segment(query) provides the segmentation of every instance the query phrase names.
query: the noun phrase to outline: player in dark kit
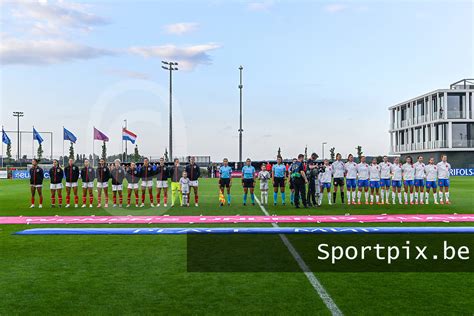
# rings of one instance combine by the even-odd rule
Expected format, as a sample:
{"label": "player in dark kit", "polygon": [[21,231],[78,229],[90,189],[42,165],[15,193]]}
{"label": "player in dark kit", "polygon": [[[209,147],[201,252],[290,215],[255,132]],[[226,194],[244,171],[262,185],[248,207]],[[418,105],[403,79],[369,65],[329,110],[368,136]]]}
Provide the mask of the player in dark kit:
{"label": "player in dark kit", "polygon": [[289,170],[291,179],[292,180],[295,192],[294,201],[296,208],[299,208],[299,199],[301,198],[303,206],[307,208],[306,192],[306,188],[305,186],[308,182],[304,169],[303,163],[304,155],[299,153],[297,162],[292,164]]}
{"label": "player in dark kit", "polygon": [[115,159],[114,163],[114,167],[112,171],[111,172],[112,183],[113,201],[113,207],[117,207],[117,192],[119,197],[119,202],[118,206],[122,208],[123,196],[123,181],[125,177],[125,170],[122,168],[121,163],[119,159]]}
{"label": "player in dark kit", "polygon": [[93,204],[93,191],[95,175],[95,170],[90,166],[90,162],[86,159],[84,162],[84,166],[82,170],[81,169],[82,189],[82,208],[86,207],[87,194],[89,194],[89,207],[92,208]]}
{"label": "player in dark kit", "polygon": [[149,162],[148,158],[145,158],[143,164],[140,169],[140,177],[142,181],[141,184],[142,194],[142,198],[140,207],[144,207],[145,197],[147,189],[148,190],[150,202],[150,206],[154,208],[153,187],[153,180],[154,172],[153,168],[149,163]]}
{"label": "player in dark kit", "polygon": [[100,159],[99,164],[96,171],[97,180],[98,200],[98,205],[97,207],[101,208],[102,191],[104,191],[105,200],[105,204],[104,207],[107,208],[108,206],[108,199],[109,201],[108,192],[108,182],[110,178],[110,170],[106,163],[104,159]]}
{"label": "player in dark kit", "polygon": [[315,206],[315,207],[319,206],[318,200],[319,194],[319,187],[316,183],[319,181],[318,177],[320,172],[322,168],[318,165],[317,160],[318,156],[316,153],[312,153],[311,158],[307,162],[307,168],[306,173],[308,181],[308,187],[307,200],[308,206]]}
{"label": "player in dark kit", "polygon": [[32,168],[30,168],[29,172],[30,178],[31,200],[31,204],[30,208],[34,208],[35,206],[35,195],[36,191],[38,192],[39,200],[39,208],[42,208],[43,197],[42,192],[42,186],[44,178],[44,174],[43,169],[38,166],[38,160],[33,158],[32,163]]}
{"label": "player in dark kit", "polygon": [[51,202],[53,209],[56,205],[56,192],[58,196],[58,206],[61,207],[62,205],[62,182],[64,175],[63,169],[59,166],[59,161],[55,159],[53,161],[53,166],[49,171],[50,179],[51,201]]}
{"label": "player in dark kit", "polygon": [[163,193],[164,207],[167,207],[167,200],[168,184],[168,180],[170,171],[169,169],[165,164],[164,158],[162,157],[161,156],[159,164],[156,168],[156,172],[157,184],[156,183],[157,191],[157,207],[160,207],[161,199],[161,190],[163,190]]}
{"label": "player in dark kit", "polygon": [[128,183],[127,190],[127,208],[130,207],[131,195],[132,191],[134,191],[135,195],[135,200],[136,202],[135,207],[138,207],[139,199],[138,187],[138,183],[140,179],[139,176],[139,172],[136,167],[136,163],[132,162],[129,169],[127,170],[126,174],[126,178]]}
{"label": "player in dark kit", "polygon": [[74,202],[76,209],[78,206],[78,185],[79,173],[79,169],[74,163],[74,159],[69,159],[68,164],[64,169],[64,172],[66,180],[66,208],[70,208],[70,194],[71,188],[73,189],[74,197]]}
{"label": "player in dark kit", "polygon": [[[195,206],[198,207],[198,199],[199,201],[198,192],[198,179],[200,176],[200,167],[195,164],[195,158],[191,156],[190,160],[190,164],[186,166],[186,171],[190,182],[189,185],[194,190],[195,202]],[[188,196],[188,201],[189,203],[190,194]]]}

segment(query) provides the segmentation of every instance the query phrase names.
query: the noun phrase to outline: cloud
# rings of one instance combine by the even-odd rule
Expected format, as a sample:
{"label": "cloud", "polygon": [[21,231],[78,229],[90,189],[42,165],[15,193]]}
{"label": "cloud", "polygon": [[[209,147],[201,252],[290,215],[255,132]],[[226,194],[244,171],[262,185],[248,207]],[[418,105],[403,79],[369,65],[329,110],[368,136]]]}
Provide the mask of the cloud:
{"label": "cloud", "polygon": [[144,80],[148,80],[152,79],[150,74],[134,71],[132,71],[124,69],[108,69],[107,68],[106,73],[119,77],[123,77],[127,78]]}
{"label": "cloud", "polygon": [[93,27],[105,25],[109,23],[107,19],[88,12],[89,6],[77,3],[71,3],[63,1],[18,1],[13,3],[7,2],[12,5],[11,14],[14,19],[15,17],[15,22],[24,26],[24,28],[29,28],[34,35],[51,35],[56,36],[61,35],[70,30],[90,31]]}
{"label": "cloud", "polygon": [[267,11],[273,7],[274,3],[275,2],[271,0],[267,0],[265,1],[257,1],[248,3],[247,8],[248,10],[253,11]]}
{"label": "cloud", "polygon": [[193,70],[197,65],[204,64],[210,65],[213,62],[209,54],[210,51],[220,48],[220,46],[213,43],[208,44],[205,44],[181,47],[171,44],[159,46],[137,47],[133,47],[129,48],[129,52],[131,53],[140,55],[146,58],[151,58],[156,57],[179,62],[178,68],[185,70]]}
{"label": "cloud", "polygon": [[324,7],[325,11],[332,13],[336,13],[344,11],[348,9],[349,8],[347,5],[343,4],[333,3],[335,4],[331,4],[327,5]]}
{"label": "cloud", "polygon": [[199,25],[198,23],[194,23],[184,22],[182,23],[178,23],[166,25],[163,27],[166,33],[170,34],[181,35],[192,32],[198,29]]}
{"label": "cloud", "polygon": [[34,65],[43,65],[60,63],[70,61],[90,59],[108,55],[113,55],[114,52],[107,50],[88,46],[64,40],[26,40],[2,38],[0,45],[0,63],[4,65],[17,65],[21,64]]}

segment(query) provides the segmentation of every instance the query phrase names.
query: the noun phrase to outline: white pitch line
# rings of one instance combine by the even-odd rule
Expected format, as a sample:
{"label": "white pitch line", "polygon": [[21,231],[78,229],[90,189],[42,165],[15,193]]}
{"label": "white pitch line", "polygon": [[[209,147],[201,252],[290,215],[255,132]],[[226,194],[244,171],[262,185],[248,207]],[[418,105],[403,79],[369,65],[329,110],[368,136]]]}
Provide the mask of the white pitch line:
{"label": "white pitch line", "polygon": [[[319,280],[310,269],[297,251],[285,235],[279,234],[280,238],[302,270],[314,289],[322,300],[333,316],[342,316],[343,314],[332,298],[326,290]],[[255,199],[260,207],[262,211],[266,216],[270,216],[270,215],[257,197],[255,195]],[[276,223],[272,223],[273,227],[277,228],[280,226]]]}

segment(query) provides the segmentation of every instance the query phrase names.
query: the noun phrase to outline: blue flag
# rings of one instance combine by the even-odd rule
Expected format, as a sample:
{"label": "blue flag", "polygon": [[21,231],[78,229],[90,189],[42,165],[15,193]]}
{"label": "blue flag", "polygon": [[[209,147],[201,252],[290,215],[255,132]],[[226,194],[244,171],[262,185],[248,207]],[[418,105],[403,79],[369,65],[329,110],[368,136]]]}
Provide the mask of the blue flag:
{"label": "blue flag", "polygon": [[38,133],[34,127],[33,128],[33,140],[37,140],[40,145],[43,141],[44,141],[40,134]]}
{"label": "blue flag", "polygon": [[10,145],[11,144],[11,140],[10,139],[6,133],[3,129],[2,127],[2,142],[7,145]]}
{"label": "blue flag", "polygon": [[65,128],[63,127],[64,132],[64,136],[63,139],[69,141],[73,143],[76,143],[77,139],[77,137],[72,133]]}

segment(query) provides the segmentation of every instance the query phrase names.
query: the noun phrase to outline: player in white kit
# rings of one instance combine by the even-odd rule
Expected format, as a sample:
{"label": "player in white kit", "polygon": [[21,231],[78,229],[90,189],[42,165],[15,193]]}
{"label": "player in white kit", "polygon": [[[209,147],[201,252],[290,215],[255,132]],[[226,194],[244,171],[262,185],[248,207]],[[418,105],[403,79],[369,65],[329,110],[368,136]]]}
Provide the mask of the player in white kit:
{"label": "player in white kit", "polygon": [[268,182],[271,177],[270,173],[266,169],[266,165],[264,162],[261,166],[261,170],[258,174],[258,177],[257,177],[260,181],[260,188],[262,204],[264,205],[268,205],[268,191],[269,185],[268,187]]}
{"label": "player in white kit", "polygon": [[337,195],[338,187],[340,187],[341,202],[344,204],[345,195],[344,194],[344,183],[345,165],[342,161],[342,156],[339,152],[336,155],[336,161],[333,162],[331,166],[333,171],[333,182],[334,186],[333,195],[333,202],[335,205]]}
{"label": "player in white kit", "polygon": [[433,193],[434,200],[434,204],[438,204],[437,183],[437,176],[438,172],[437,167],[434,163],[435,161],[433,157],[430,157],[428,165],[425,166],[426,183],[425,202],[427,204],[429,204],[429,197],[430,189],[432,189]]}
{"label": "player in white kit", "polygon": [[354,161],[354,158],[352,154],[348,154],[348,160],[345,164],[345,172],[347,191],[347,204],[351,204],[351,200],[352,200],[352,204],[356,204],[356,192],[357,170],[357,165]]}
{"label": "player in white kit", "polygon": [[[392,189],[392,204],[395,204],[396,200],[396,196],[398,199],[399,204],[403,204],[402,201],[402,195],[401,191],[402,183],[402,166],[400,162],[400,161],[399,157],[395,158],[390,170],[392,175],[392,179],[391,183]],[[388,191],[387,194],[388,196]]]}
{"label": "player in white kit", "polygon": [[[406,163],[402,165],[402,170],[404,182],[404,196],[405,204],[408,204],[410,201],[410,204],[414,204],[413,198],[414,188],[414,183],[415,169],[413,165],[413,161],[411,156],[407,156],[406,159]],[[409,201],[408,198],[408,194],[409,196]]]}
{"label": "player in white kit", "polygon": [[424,204],[424,180],[426,175],[425,174],[425,165],[423,161],[423,156],[419,155],[417,159],[417,162],[413,165],[415,169],[415,178],[414,182],[415,188],[415,204]]}
{"label": "player in white kit", "polygon": [[189,202],[190,184],[190,180],[187,176],[187,172],[185,170],[182,174],[182,176],[179,181],[179,191],[180,191],[182,195],[182,199],[181,206],[185,206],[189,207]]}
{"label": "player in white kit", "polygon": [[450,179],[449,181],[451,166],[447,161],[447,157],[446,155],[442,155],[441,157],[442,161],[437,164],[438,174],[438,179],[439,193],[440,203],[444,205],[443,198],[443,190],[444,192],[445,202],[446,204],[450,204],[449,195]]}
{"label": "player in white kit", "polygon": [[365,204],[369,204],[369,191],[368,193],[369,187],[369,166],[366,162],[366,158],[365,156],[361,156],[361,161],[358,165],[357,163],[358,183],[358,204],[362,204],[361,203],[362,190],[364,190],[365,200]]}
{"label": "player in white kit", "polygon": [[389,196],[391,181],[391,165],[392,165],[389,161],[387,156],[383,156],[383,161],[379,164],[381,173],[380,175],[381,179],[380,183],[381,187],[381,204],[385,204],[383,203],[389,204]]}
{"label": "player in white kit", "polygon": [[332,205],[331,198],[331,186],[333,170],[331,166],[329,164],[329,160],[325,158],[323,168],[324,166],[324,172],[320,173],[321,189],[321,193],[319,197],[319,203],[317,204],[321,205],[324,193],[324,189],[326,189],[327,190],[328,202],[329,205]]}
{"label": "player in white kit", "polygon": [[374,201],[374,192],[375,194],[375,203],[380,204],[380,173],[380,167],[377,163],[377,159],[373,157],[371,165],[369,166],[370,194],[370,204],[373,205]]}

